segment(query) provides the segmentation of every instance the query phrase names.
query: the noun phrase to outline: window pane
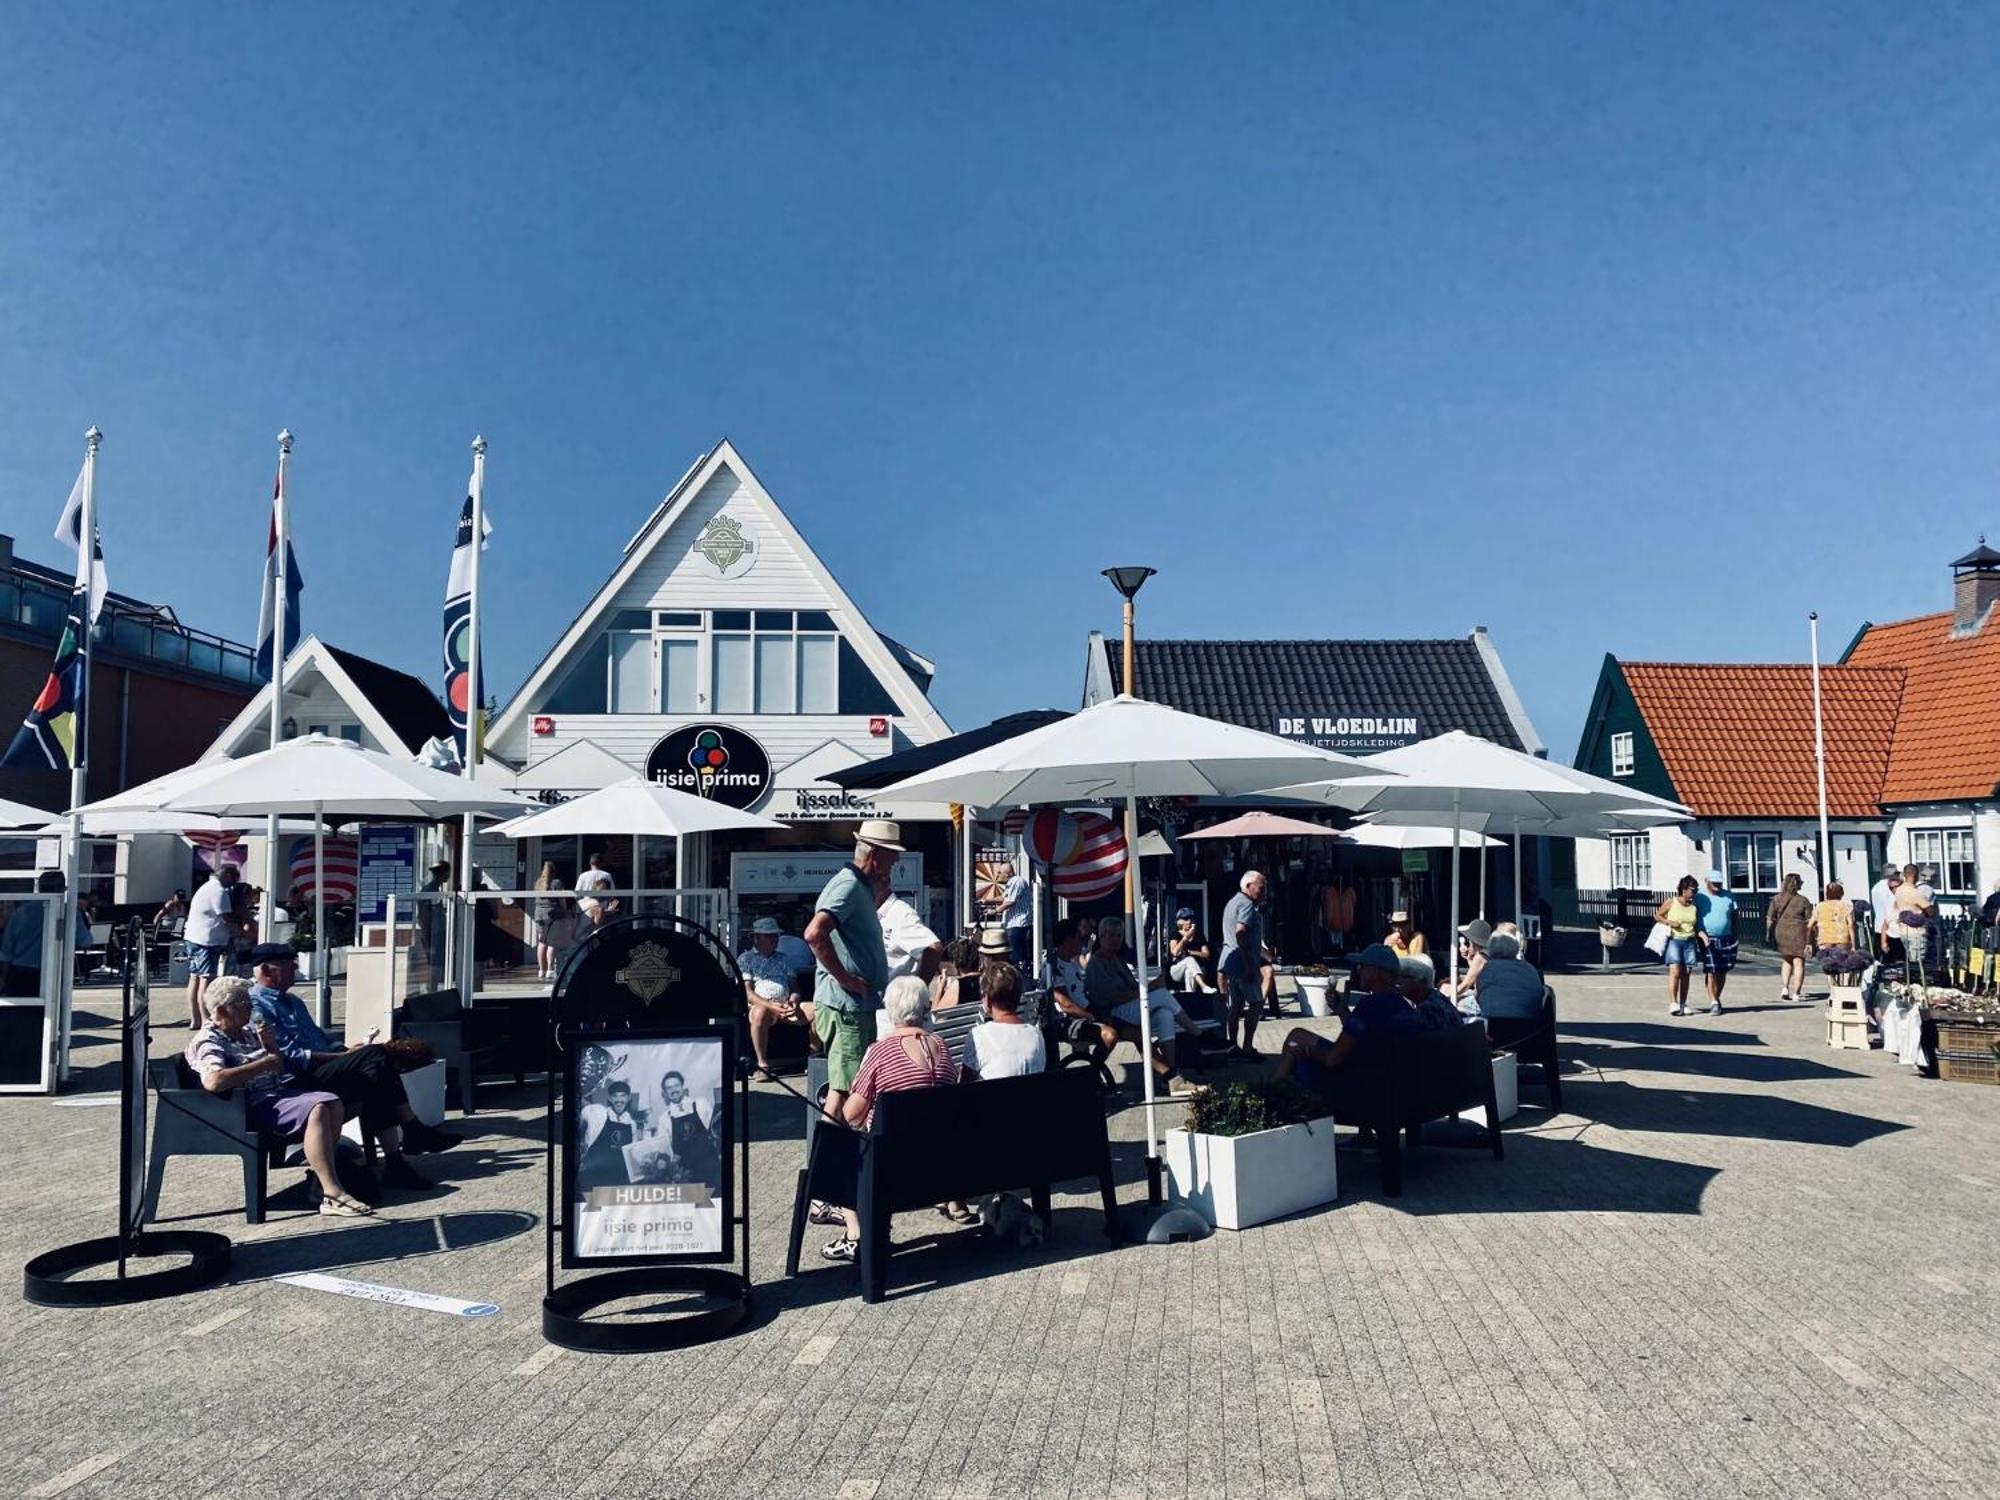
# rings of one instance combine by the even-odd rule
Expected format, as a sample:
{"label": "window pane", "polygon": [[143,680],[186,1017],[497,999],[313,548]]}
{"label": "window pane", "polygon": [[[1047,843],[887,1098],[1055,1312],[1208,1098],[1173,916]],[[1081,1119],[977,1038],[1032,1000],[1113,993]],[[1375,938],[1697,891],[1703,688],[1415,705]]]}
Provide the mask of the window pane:
{"label": "window pane", "polygon": [[715,629],[738,630],[747,630],[750,625],[750,612],[744,611],[717,610],[713,614],[712,621]]}
{"label": "window pane", "polygon": [[713,706],[717,713],[741,713],[753,711],[753,676],[750,638],[742,635],[715,635],[713,639]]}
{"label": "window pane", "polygon": [[652,626],[651,611],[628,609],[616,612],[609,624],[608,628],[614,631],[638,630],[643,631],[650,630]]}
{"label": "window pane", "polygon": [[837,640],[832,636],[804,636],[799,639],[799,712],[810,714],[831,714],[838,710],[838,663]]}
{"label": "window pane", "polygon": [[574,665],[542,706],[543,710],[550,713],[602,714],[606,708],[606,679],[608,652],[608,639],[600,635],[585,647]]}
{"label": "window pane", "polygon": [[1726,858],[1724,867],[1727,888],[1732,891],[1747,891],[1752,889],[1751,840],[1745,835],[1729,835],[1725,841]]}
{"label": "window pane", "polygon": [[652,637],[648,634],[615,633],[610,637],[613,675],[612,712],[640,714],[652,712]]}
{"label": "window pane", "polygon": [[694,639],[665,638],[658,642],[660,677],[659,707],[661,712],[693,714],[697,711],[698,642]]}
{"label": "window pane", "polygon": [[1776,835],[1758,835],[1755,840],[1757,891],[1776,891],[1779,884],[1779,841]]}
{"label": "window pane", "polygon": [[757,641],[758,678],[757,683],[757,711],[761,713],[790,713],[795,711],[794,659],[796,647],[794,638],[788,634],[777,636],[758,636]]}
{"label": "window pane", "polygon": [[665,628],[698,628],[701,623],[701,614],[697,611],[660,611],[656,617],[658,625]]}
{"label": "window pane", "polygon": [[833,631],[835,627],[830,613],[823,611],[799,611],[798,616],[798,629],[805,630]]}
{"label": "window pane", "polygon": [[755,612],[755,626],[759,631],[770,630],[790,631],[793,627],[793,617],[790,611],[760,611]]}

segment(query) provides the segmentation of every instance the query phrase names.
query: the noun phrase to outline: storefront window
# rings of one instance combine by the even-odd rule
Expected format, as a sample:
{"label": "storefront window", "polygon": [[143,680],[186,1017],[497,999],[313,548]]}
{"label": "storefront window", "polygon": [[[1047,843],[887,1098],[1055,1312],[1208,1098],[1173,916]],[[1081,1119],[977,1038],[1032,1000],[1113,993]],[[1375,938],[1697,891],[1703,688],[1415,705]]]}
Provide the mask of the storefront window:
{"label": "storefront window", "polygon": [[1974,859],[1973,836],[1971,829],[1917,829],[1910,832],[1910,863],[1934,873],[1937,892],[1942,895],[1976,895],[1977,874]]}
{"label": "storefront window", "polygon": [[754,695],[754,666],[749,635],[718,634],[713,637],[714,676],[713,699],[717,713],[748,713],[753,711]]}
{"label": "storefront window", "polygon": [[1733,892],[1752,893],[1777,891],[1779,881],[1779,836],[1774,833],[1727,834],[1724,839],[1724,871],[1726,888]]}

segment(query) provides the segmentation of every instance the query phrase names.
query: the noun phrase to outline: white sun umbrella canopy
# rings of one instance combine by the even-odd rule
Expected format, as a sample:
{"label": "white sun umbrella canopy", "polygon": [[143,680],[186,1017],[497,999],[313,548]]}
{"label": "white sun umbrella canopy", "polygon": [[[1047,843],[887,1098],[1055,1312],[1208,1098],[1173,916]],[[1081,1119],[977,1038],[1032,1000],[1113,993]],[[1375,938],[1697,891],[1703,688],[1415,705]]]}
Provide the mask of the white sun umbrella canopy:
{"label": "white sun umbrella canopy", "polygon": [[[1381,779],[1382,771],[1360,760],[1123,695],[983,748],[871,794],[885,799],[908,798],[985,807],[1058,804],[1097,799],[1124,800],[1127,848],[1138,847],[1136,799],[1151,796],[1245,796],[1282,785],[1368,775]],[[1141,1051],[1146,1110],[1149,1183],[1156,1196],[1159,1171],[1149,1010],[1143,999],[1150,988],[1143,943],[1132,934],[1139,961]]]}
{"label": "white sun umbrella canopy", "polygon": [[672,837],[675,841],[676,885],[685,889],[686,875],[682,841],[685,835],[736,830],[770,830],[785,826],[772,819],[635,776],[553,807],[545,808],[494,826],[490,832],[518,839],[613,835]]}
{"label": "white sun umbrella canopy", "polygon": [[[1620,813],[1684,818],[1692,814],[1677,804],[1456,730],[1415,744],[1362,758],[1384,775],[1364,781],[1331,779],[1281,789],[1278,795],[1392,817],[1408,814],[1445,814],[1453,829],[1463,829],[1468,814],[1483,814],[1488,828],[1539,831],[1537,826]],[[1452,927],[1457,928],[1461,908],[1459,859],[1453,855]],[[1452,943],[1452,982],[1457,980],[1457,942]]]}
{"label": "white sun umbrella canopy", "polygon": [[1481,848],[1497,846],[1500,841],[1467,828],[1460,828],[1455,834],[1451,828],[1394,822],[1378,823],[1370,821],[1362,823],[1344,832],[1344,840],[1358,846],[1400,850],[1452,848]]}
{"label": "white sun umbrella canopy", "polygon": [[[50,822],[52,815],[48,810],[0,798],[0,830],[37,829]],[[67,822],[62,825],[67,832]]]}

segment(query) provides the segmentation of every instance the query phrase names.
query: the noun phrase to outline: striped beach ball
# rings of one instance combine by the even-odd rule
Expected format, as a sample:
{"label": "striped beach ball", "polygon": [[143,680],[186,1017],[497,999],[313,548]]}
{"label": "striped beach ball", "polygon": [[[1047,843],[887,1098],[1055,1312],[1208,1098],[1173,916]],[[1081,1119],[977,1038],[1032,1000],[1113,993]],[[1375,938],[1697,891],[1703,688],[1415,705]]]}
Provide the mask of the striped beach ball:
{"label": "striped beach ball", "polygon": [[1025,832],[1030,857],[1042,867],[1059,869],[1077,854],[1082,842],[1082,835],[1075,817],[1059,808],[1046,807],[1036,810],[1027,821]]}
{"label": "striped beach ball", "polygon": [[1071,900],[1090,900],[1112,893],[1122,885],[1127,861],[1127,846],[1123,832],[1113,820],[1101,814],[1085,812],[1073,815],[1082,839],[1074,856],[1055,871],[1052,883],[1056,895]]}

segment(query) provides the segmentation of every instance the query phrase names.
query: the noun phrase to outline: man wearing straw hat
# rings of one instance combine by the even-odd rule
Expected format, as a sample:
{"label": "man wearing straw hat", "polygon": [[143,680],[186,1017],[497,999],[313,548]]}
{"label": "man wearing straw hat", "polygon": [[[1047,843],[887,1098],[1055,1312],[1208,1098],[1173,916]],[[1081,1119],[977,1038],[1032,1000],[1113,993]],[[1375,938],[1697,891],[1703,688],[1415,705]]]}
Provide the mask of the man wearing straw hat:
{"label": "man wearing straw hat", "polygon": [[888,876],[903,848],[899,824],[890,820],[867,820],[859,828],[853,861],[841,868],[824,886],[804,935],[816,961],[813,1030],[825,1049],[828,1062],[827,1112],[837,1117],[876,1033],[876,1025],[889,975],[883,932],[877,913],[876,879]]}

